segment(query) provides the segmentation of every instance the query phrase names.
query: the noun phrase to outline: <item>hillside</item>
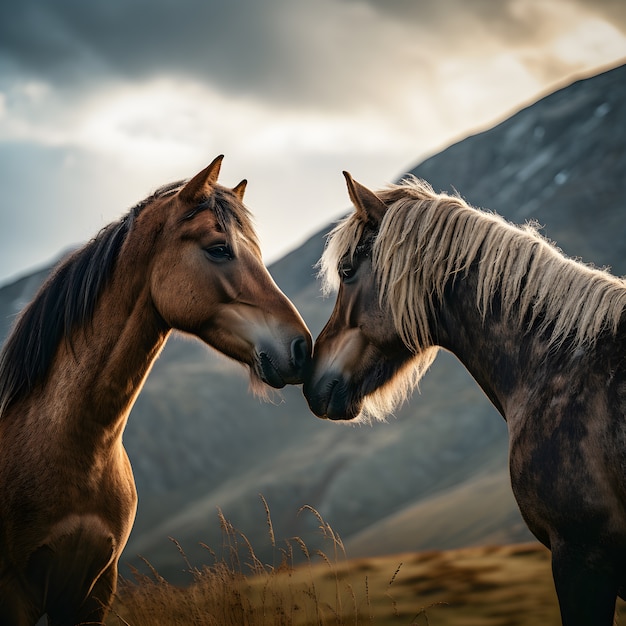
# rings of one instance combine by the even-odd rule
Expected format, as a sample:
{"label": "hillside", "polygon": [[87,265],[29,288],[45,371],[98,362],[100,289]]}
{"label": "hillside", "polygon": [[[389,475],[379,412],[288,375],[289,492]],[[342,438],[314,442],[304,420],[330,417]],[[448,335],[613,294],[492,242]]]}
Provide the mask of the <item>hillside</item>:
{"label": "hillside", "polygon": [[[341,624],[367,624],[371,626],[471,626],[557,626],[561,624],[557,599],[551,579],[550,554],[545,548],[534,543],[500,547],[475,547],[446,551],[432,551],[348,560],[318,559],[294,569],[267,570],[242,580],[225,574],[223,569],[208,570],[190,587],[180,590],[163,583],[146,583],[136,586],[123,586],[112,616],[106,621],[111,626],[120,626],[119,614],[132,626],[189,626],[201,623],[225,626],[284,624],[295,626],[337,626]],[[619,601],[616,624],[623,624],[624,603]]]}
{"label": "hillside", "polygon": [[[124,440],[134,468],[139,494],[139,514],[123,560],[137,564],[136,554],[145,555],[166,578],[179,579],[182,560],[168,537],[176,537],[192,560],[201,561],[206,553],[197,543],[222,546],[216,507],[249,538],[261,558],[272,558],[259,547],[266,542],[265,511],[257,495],[262,492],[269,504],[277,537],[302,536],[311,547],[318,538],[316,524],[297,512],[303,504],[313,505],[344,539],[349,558],[429,548],[442,549],[493,543],[525,542],[532,539],[520,517],[508,485],[506,425],[453,355],[441,353],[421,384],[421,391],[387,423],[362,428],[320,421],[310,413],[299,389],[290,387],[272,403],[261,403],[248,393],[244,371],[192,340],[172,338],[153,370],[131,416]],[[417,166],[411,173],[428,180],[437,190],[457,190],[469,203],[496,211],[514,222],[536,219],[566,253],[599,265],[610,265],[617,275],[626,272],[626,68],[622,67],[573,84],[538,101],[488,131],[466,138]],[[328,226],[270,268],[278,284],[296,304],[315,336],[331,312],[333,301],[321,298],[313,266],[321,254]],[[45,274],[43,270],[0,289],[0,338],[6,334],[12,316],[29,300]]]}

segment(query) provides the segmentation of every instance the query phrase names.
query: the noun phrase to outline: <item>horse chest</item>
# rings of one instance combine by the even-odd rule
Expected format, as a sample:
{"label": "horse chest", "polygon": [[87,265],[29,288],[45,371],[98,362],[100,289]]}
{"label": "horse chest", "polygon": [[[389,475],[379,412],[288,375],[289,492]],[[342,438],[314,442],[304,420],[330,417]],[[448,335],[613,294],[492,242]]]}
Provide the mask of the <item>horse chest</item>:
{"label": "horse chest", "polygon": [[[81,449],[73,445],[64,433],[53,429],[30,427],[28,417],[12,424],[5,422],[0,437],[3,449],[11,451],[0,459],[0,495],[14,513],[12,521],[17,534],[23,534],[21,529],[33,527],[33,520],[41,520],[37,525],[44,535],[50,525],[67,514],[87,514],[102,515],[111,521],[117,535],[124,535],[134,516],[136,505],[136,492],[131,467],[120,441],[108,449],[102,447],[98,454],[93,454],[85,444]],[[39,439],[39,444],[34,446],[28,432],[34,433]]]}

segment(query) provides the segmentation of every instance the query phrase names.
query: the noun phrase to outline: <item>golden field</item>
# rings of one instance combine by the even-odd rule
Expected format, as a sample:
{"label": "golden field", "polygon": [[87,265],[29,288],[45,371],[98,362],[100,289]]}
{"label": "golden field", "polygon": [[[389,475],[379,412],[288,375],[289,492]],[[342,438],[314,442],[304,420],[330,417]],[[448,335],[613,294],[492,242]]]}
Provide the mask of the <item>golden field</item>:
{"label": "golden field", "polygon": [[[137,573],[135,580],[122,582],[114,609],[106,624],[110,626],[309,626],[368,625],[383,626],[531,626],[560,626],[559,611],[551,577],[549,552],[537,543],[401,554],[351,560],[347,558],[341,540],[314,510],[309,509],[320,521],[320,528],[329,547],[328,551],[311,553],[301,539],[294,537],[281,547],[275,543],[268,510],[269,533],[279,559],[278,566],[260,563],[246,538],[221,517],[226,549],[220,558],[207,547],[207,555],[214,563],[199,569],[190,568],[195,582],[184,589],[171,585],[154,570],[148,575]],[[617,624],[626,623],[626,605],[619,601]],[[293,565],[296,556],[305,556],[304,564]],[[186,559],[181,548],[181,559]]]}

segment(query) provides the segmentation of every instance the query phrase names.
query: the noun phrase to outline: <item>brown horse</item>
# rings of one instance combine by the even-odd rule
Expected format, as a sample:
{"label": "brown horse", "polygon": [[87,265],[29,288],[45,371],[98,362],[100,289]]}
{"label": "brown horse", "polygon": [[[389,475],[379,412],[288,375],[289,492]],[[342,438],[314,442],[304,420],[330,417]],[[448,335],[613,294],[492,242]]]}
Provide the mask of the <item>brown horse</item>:
{"label": "brown horse", "polygon": [[258,241],[242,201],[246,180],[232,189],[216,184],[222,156],[188,182],[164,186],[104,230],[57,268],[19,318],[0,356],[0,625],[30,626],[46,613],[50,624],[67,625],[103,622],[116,587],[118,560],[133,525],[137,499],[130,463],[122,444],[122,436],[129,413],[152,365],[173,328],[195,335],[212,347],[249,367],[252,384],[261,389],[261,381],[275,387],[300,383],[313,346],[308,329],[290,301],[279,290],[262,263]]}
{"label": "brown horse", "polygon": [[566,258],[531,227],[517,228],[495,215],[472,208],[459,198],[436,193],[425,183],[412,178],[375,194],[345,174],[356,211],[333,230],[320,265],[328,287],[339,286],[334,312],[316,342],[311,372],[303,388],[312,411],[320,417],[343,420],[369,416],[383,417],[412,390],[441,347],[457,355],[507,422],[510,436],[510,472],[514,494],[529,528],[552,552],[553,573],[564,625],[611,626],[617,594],[624,598],[626,586],[626,281]]}

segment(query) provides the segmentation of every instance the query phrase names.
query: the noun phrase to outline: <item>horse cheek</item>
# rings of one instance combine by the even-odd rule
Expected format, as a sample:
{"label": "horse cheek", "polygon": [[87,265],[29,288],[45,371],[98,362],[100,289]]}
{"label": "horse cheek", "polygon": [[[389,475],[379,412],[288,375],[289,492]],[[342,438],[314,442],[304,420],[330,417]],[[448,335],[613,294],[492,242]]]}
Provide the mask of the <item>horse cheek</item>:
{"label": "horse cheek", "polygon": [[171,259],[171,263],[163,263],[153,269],[150,279],[150,293],[152,302],[156,311],[169,328],[173,327],[185,331],[192,332],[195,303],[198,299],[195,286],[188,272],[181,271],[181,259]]}

